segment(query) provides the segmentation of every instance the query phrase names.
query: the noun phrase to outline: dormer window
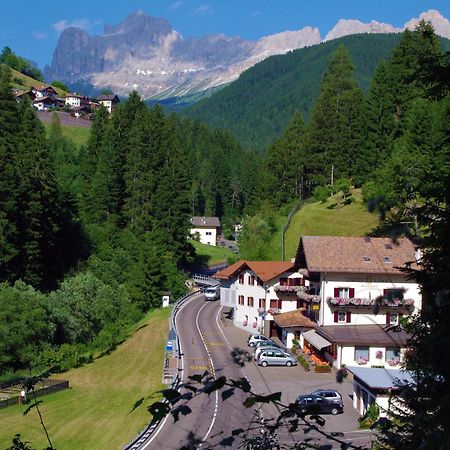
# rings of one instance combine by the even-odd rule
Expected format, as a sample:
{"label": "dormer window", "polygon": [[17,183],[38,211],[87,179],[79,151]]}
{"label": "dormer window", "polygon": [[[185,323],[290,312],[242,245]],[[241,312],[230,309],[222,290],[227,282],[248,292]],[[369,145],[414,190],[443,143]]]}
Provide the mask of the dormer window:
{"label": "dormer window", "polygon": [[370,262],[370,257],[366,256],[363,256],[364,263],[365,262]]}
{"label": "dormer window", "polygon": [[386,263],[391,263],[391,262],[390,258],[385,256],[383,259],[383,262]]}

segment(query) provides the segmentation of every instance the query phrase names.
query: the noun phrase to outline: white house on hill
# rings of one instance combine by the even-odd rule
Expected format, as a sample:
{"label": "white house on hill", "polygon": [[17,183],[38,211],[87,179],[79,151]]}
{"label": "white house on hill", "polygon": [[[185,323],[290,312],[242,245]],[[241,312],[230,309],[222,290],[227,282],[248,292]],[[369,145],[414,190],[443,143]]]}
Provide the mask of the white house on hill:
{"label": "white house on hill", "polygon": [[216,246],[217,237],[219,233],[220,227],[220,222],[218,217],[203,217],[195,216],[190,219],[191,225],[190,233],[192,236],[196,236],[201,243]]}

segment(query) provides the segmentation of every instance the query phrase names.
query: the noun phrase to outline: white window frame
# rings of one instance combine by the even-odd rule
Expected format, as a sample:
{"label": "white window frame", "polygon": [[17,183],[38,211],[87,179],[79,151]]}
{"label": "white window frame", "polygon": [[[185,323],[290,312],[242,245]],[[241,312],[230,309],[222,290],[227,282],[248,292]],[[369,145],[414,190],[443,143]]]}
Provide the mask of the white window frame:
{"label": "white window frame", "polygon": [[339,290],[339,298],[350,298],[350,288],[344,287],[346,288],[338,288]]}

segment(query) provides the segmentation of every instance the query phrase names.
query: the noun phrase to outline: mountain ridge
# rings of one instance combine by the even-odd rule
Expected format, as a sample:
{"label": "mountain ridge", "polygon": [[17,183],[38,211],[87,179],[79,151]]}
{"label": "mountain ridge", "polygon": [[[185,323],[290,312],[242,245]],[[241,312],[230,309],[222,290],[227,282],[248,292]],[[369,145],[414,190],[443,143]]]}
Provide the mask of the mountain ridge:
{"label": "mountain ridge", "polygon": [[436,10],[429,10],[410,20],[401,28],[375,21],[365,23],[352,19],[341,19],[322,40],[319,29],[309,26],[293,31],[286,31],[263,37],[256,41],[246,40],[221,34],[207,35],[197,38],[184,38],[166,19],[150,16],[141,11],[133,12],[117,25],[105,25],[103,35],[89,35],[86,31],[73,27],[64,30],[54,51],[52,63],[44,69],[45,78],[49,81],[56,79],[72,84],[81,80],[91,83],[95,88],[109,87],[122,96],[136,89],[144,98],[165,98],[188,95],[225,85],[237,79],[241,73],[270,56],[287,53],[300,48],[308,47],[349,35],[364,33],[397,33],[406,28],[414,28],[422,19],[431,21],[440,35],[450,39],[450,22]]}

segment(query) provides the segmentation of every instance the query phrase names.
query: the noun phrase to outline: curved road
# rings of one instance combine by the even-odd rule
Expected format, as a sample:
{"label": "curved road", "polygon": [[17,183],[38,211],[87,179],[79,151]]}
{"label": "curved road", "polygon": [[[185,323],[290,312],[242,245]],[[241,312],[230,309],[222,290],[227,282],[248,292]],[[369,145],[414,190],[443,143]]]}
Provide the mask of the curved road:
{"label": "curved road", "polygon": [[[217,377],[224,375],[228,378],[235,379],[246,377],[243,369],[235,363],[231,355],[231,348],[222,330],[220,323],[220,302],[206,302],[201,294],[194,297],[184,305],[177,314],[175,319],[181,347],[180,351],[182,356],[179,368],[183,382],[187,382],[189,376],[196,374],[203,374],[206,370]],[[175,423],[171,415],[166,418],[141,449],[178,449],[184,446],[191,448],[206,448],[213,445],[220,447],[222,439],[230,437],[232,429],[243,428],[252,418],[252,410],[246,410],[242,406],[244,395],[238,389],[234,395],[223,402],[220,394],[216,391],[209,396],[202,394],[187,403],[193,412],[185,416],[180,416],[180,420]]]}

